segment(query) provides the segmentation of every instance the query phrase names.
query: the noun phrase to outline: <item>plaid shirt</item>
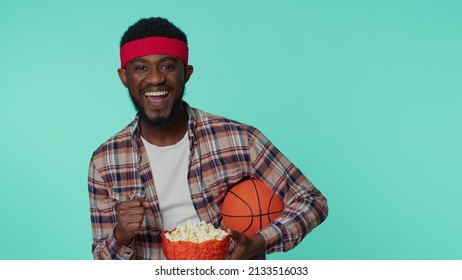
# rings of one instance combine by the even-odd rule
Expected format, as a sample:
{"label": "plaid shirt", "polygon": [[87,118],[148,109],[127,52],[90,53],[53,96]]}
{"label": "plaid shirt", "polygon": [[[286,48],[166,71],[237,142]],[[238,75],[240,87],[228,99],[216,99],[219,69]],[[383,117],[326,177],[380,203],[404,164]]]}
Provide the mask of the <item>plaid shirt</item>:
{"label": "plaid shirt", "polygon": [[[266,253],[289,250],[298,244],[309,232],[326,218],[328,210],[326,199],[294,165],[259,131],[253,127],[195,109],[184,103],[189,116],[188,131],[190,143],[190,156],[188,178],[192,201],[200,219],[219,227],[224,228],[220,211],[224,197],[230,187],[245,178],[253,178],[260,179],[273,188],[282,199],[286,208],[273,223],[259,232],[265,239]],[[160,234],[163,229],[158,200],[155,190],[155,180],[152,175],[146,150],[140,138],[139,120],[137,116],[127,127],[108,140],[93,153],[89,168],[88,183],[93,240],[92,248],[94,259],[161,259],[161,245]],[[146,213],[140,229],[134,237],[134,241],[128,247],[121,244],[114,238],[114,229],[117,223],[115,206],[119,202],[132,199],[136,196],[147,198],[152,206]],[[258,258],[265,258],[264,253]]]}

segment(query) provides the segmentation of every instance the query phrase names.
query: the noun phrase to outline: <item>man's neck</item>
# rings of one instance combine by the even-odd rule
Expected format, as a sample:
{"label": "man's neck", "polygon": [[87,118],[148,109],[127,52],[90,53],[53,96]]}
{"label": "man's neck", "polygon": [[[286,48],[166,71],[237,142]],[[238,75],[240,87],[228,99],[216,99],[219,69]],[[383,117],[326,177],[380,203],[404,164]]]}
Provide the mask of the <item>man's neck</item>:
{"label": "man's neck", "polygon": [[171,123],[161,127],[155,127],[151,126],[140,120],[140,124],[141,132],[142,137],[150,143],[157,146],[168,146],[173,145],[179,142],[184,136],[187,130],[188,124],[188,115],[184,106],[181,106],[175,118]]}

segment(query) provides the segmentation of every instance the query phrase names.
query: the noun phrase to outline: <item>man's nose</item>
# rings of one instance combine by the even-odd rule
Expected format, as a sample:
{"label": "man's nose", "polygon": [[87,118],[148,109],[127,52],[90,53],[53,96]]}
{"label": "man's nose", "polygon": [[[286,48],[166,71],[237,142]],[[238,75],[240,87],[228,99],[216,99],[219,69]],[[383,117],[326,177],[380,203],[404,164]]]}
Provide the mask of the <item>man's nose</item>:
{"label": "man's nose", "polygon": [[160,71],[154,68],[150,71],[148,76],[147,79],[149,83],[156,84],[162,84],[164,81],[165,83],[165,78],[164,74]]}

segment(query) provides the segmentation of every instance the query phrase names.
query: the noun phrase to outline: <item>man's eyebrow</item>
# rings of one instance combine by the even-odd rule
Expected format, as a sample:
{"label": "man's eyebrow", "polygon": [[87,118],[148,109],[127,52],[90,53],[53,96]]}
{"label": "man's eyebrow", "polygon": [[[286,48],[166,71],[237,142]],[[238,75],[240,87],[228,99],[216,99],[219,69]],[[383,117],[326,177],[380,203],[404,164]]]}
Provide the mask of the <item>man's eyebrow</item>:
{"label": "man's eyebrow", "polygon": [[141,58],[143,57],[137,57],[139,58],[135,58],[128,62],[131,62],[129,63],[141,62],[146,63],[148,62],[147,59]]}
{"label": "man's eyebrow", "polygon": [[163,62],[170,60],[174,60],[172,61],[178,62],[180,61],[177,57],[173,56],[165,56],[163,57],[158,61]]}

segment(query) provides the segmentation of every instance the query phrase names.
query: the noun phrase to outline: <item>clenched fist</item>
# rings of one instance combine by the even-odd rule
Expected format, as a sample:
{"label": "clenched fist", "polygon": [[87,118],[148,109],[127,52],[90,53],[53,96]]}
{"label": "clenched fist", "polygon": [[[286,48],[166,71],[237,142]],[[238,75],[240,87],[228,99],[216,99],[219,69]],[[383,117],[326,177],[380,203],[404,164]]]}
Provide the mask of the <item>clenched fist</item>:
{"label": "clenched fist", "polygon": [[128,246],[132,241],[134,234],[139,230],[144,218],[145,213],[145,209],[149,208],[150,204],[141,198],[135,198],[135,199],[128,201],[118,203],[116,212],[117,216],[117,224],[115,230],[115,239],[119,242],[126,246]]}

